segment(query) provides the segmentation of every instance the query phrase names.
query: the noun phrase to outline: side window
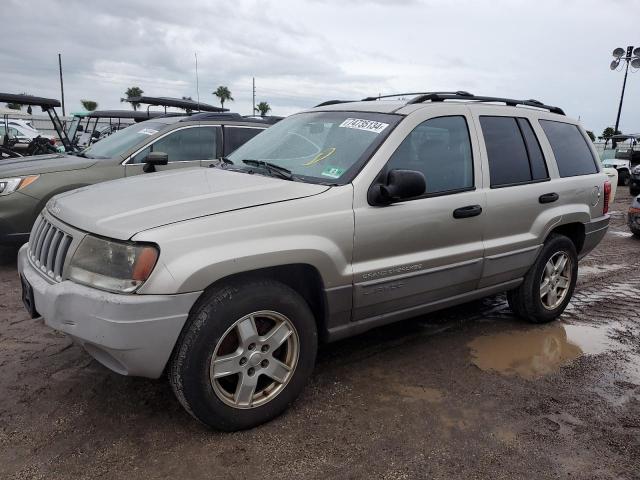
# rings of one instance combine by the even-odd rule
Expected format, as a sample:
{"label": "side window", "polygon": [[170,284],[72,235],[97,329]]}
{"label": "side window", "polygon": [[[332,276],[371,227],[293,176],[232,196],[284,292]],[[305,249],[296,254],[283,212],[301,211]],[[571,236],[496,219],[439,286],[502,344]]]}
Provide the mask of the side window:
{"label": "side window", "polygon": [[499,187],[548,179],[548,173],[545,160],[536,136],[527,119],[523,118],[488,116],[481,116],[480,121],[487,152],[490,170],[491,188]]}
{"label": "side window", "polygon": [[598,172],[595,159],[586,139],[575,125],[555,121],[545,120],[539,120],[540,123],[551,145],[557,164],[560,176],[566,177],[593,174]]}
{"label": "side window", "polygon": [[406,137],[391,157],[387,165],[387,169],[406,169],[420,171],[426,176],[427,194],[433,194],[470,189],[474,187],[473,170],[473,159],[467,122],[463,116],[450,116],[430,119],[420,124]]}
{"label": "side window", "polygon": [[518,118],[517,120],[526,144],[531,169],[532,179],[533,180],[549,179],[547,167],[539,142],[528,120],[524,118]]}
{"label": "side window", "polygon": [[229,127],[225,127],[225,155],[232,152],[252,138],[264,130],[263,129],[257,128]]}
{"label": "side window", "polygon": [[171,133],[148,146],[133,157],[130,163],[143,163],[150,152],[162,152],[167,153],[169,162],[204,160],[214,159],[216,156],[216,127],[193,127],[179,130]]}

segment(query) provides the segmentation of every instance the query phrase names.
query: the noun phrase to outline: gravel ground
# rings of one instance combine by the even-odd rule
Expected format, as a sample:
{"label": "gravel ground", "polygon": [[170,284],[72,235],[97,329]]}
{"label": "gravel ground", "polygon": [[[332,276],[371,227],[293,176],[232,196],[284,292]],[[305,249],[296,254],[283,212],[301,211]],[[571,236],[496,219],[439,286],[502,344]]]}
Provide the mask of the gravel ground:
{"label": "gravel ground", "polygon": [[622,187],[613,208],[613,222],[604,242],[581,263],[580,279],[574,299],[560,321],[548,326],[530,326],[514,318],[501,295],[375,330],[355,338],[321,347],[316,370],[305,392],[285,415],[252,431],[225,434],[205,429],[180,408],[166,381],[122,377],[102,367],[62,335],[27,317],[20,303],[14,251],[3,250],[0,268],[0,478],[107,478],[111,479],[188,478],[375,478],[388,479],[439,478],[542,479],[551,478],[612,479],[640,477],[640,241],[630,236],[623,219],[630,198]]}

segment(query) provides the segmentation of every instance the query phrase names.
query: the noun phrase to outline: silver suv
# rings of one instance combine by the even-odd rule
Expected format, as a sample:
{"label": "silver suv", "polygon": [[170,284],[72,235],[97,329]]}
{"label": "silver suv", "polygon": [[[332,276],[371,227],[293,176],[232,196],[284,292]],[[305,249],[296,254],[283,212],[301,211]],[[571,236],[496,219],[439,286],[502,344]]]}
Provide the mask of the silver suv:
{"label": "silver suv", "polygon": [[526,320],[541,323],[557,319],[569,302],[577,279],[578,261],[598,244],[608,228],[608,183],[585,131],[558,108],[536,102],[477,96],[458,92],[420,94],[408,102],[368,99],[358,102],[330,102],[290,117],[264,131],[211,168],[184,169],[108,182],[57,195],[43,210],[18,258],[25,305],[34,317],[41,314],[46,324],[69,335],[97,360],[118,373],[156,378],[166,371],[179,402],[199,421],[219,429],[234,430],[255,426],[281,413],[299,394],[312,371],[319,342],[345,338],[369,329],[504,291],[513,311]]}

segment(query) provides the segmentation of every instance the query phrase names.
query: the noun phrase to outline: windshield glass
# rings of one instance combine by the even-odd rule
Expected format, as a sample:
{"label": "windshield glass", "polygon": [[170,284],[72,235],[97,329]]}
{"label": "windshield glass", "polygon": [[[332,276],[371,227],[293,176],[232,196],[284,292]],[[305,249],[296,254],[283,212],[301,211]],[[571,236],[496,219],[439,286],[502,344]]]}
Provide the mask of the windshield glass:
{"label": "windshield glass", "polygon": [[82,151],[82,155],[91,158],[113,158],[122,154],[129,149],[146,140],[149,136],[154,134],[166,127],[166,124],[159,122],[151,122],[148,121],[130,126],[115,133],[94,144]]}
{"label": "windshield glass", "polygon": [[290,170],[295,176],[309,181],[336,184],[343,184],[349,182],[402,117],[397,115],[357,112],[328,111],[297,114],[283,120],[259,134],[232,153],[228,157],[234,164],[233,168],[255,169],[255,166],[245,165],[242,160],[255,160],[268,162]]}

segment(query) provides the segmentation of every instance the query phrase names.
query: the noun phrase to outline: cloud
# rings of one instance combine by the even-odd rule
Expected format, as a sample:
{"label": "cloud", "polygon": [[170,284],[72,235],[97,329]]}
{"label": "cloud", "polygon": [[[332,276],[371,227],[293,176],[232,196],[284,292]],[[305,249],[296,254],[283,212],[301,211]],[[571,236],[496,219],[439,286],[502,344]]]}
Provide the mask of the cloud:
{"label": "cloud", "polygon": [[[29,93],[60,98],[56,54],[62,52],[67,111],[80,111],[80,98],[96,99],[102,108],[121,108],[120,100],[127,86],[140,85],[147,95],[196,97],[195,57],[197,51],[201,102],[218,103],[212,93],[218,85],[228,85],[235,99],[230,107],[244,114],[251,111],[252,77],[256,77],[257,101],[269,101],[275,114],[288,114],[331,98],[355,98],[391,92],[464,89],[479,94],[532,98],[563,107],[571,116],[580,116],[585,126],[598,132],[614,122],[622,79],[621,72],[609,72],[610,51],[637,36],[635,24],[640,8],[635,0],[616,0],[616,9],[606,0],[566,1],[489,0],[481,2],[470,0],[356,0],[348,2],[333,0],[240,0],[229,2],[199,0],[188,2],[111,0],[97,3],[78,0],[21,1],[5,0],[2,10],[11,12],[11,22],[3,22],[3,41],[0,45],[0,91]],[[624,131],[640,130],[640,111],[633,106],[640,92],[640,74],[630,74],[621,123]]]}

